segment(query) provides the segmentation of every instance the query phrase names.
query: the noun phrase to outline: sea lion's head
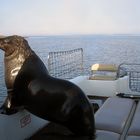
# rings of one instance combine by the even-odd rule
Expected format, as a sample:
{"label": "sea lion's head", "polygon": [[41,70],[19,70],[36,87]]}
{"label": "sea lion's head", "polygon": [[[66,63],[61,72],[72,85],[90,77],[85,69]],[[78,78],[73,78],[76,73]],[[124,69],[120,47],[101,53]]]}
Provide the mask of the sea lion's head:
{"label": "sea lion's head", "polygon": [[28,42],[24,39],[25,38],[20,36],[14,35],[13,36],[3,37],[0,38],[0,49],[2,49],[5,53],[5,57],[8,57],[12,55],[16,55],[18,52],[18,54],[20,53],[25,54],[26,51],[26,54],[30,52],[28,51],[31,51],[30,46],[29,48]]}
{"label": "sea lion's head", "polygon": [[6,85],[8,89],[13,87],[13,84],[18,73],[22,66],[24,62],[33,52],[30,47],[28,43],[24,38],[24,37],[19,36],[15,35],[12,36],[5,37],[1,37],[0,40],[0,49],[4,51],[5,53],[4,61],[5,67],[5,77]]}
{"label": "sea lion's head", "polygon": [[15,109],[14,109],[17,104],[17,100],[13,90],[14,86],[15,80],[18,74],[21,69],[21,68],[25,61],[32,53],[33,52],[29,46],[27,41],[23,37],[15,35],[11,36],[4,37],[6,36],[0,36],[0,49],[4,51],[5,56],[4,57],[5,75],[5,82],[7,90],[8,95],[3,105],[2,104],[3,111],[1,112],[7,112],[7,110],[10,114],[15,113]]}

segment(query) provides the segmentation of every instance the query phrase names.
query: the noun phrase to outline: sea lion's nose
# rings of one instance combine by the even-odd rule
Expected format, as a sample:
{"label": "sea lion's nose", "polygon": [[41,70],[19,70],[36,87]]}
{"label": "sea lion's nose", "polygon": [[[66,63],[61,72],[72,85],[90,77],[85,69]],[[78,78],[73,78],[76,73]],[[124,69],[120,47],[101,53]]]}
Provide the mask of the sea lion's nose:
{"label": "sea lion's nose", "polygon": [[2,39],[0,37],[0,49],[2,46]]}
{"label": "sea lion's nose", "polygon": [[4,50],[2,49],[4,49],[4,45],[8,43],[7,37],[5,36],[1,36],[0,34],[0,49]]}
{"label": "sea lion's nose", "polygon": [[3,38],[0,38],[0,49],[4,48],[3,47]]}

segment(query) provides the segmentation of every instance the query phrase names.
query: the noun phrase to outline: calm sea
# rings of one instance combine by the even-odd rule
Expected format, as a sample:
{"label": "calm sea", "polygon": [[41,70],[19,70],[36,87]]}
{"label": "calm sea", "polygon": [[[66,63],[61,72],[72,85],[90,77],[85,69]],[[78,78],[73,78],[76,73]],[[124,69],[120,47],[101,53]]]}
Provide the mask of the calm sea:
{"label": "calm sea", "polygon": [[[119,64],[123,62],[136,63],[140,63],[140,36],[136,36],[118,35],[79,35],[75,36],[49,36],[39,37],[41,36],[35,37],[30,37],[26,38],[28,41],[31,47],[41,58],[47,67],[47,60],[48,52],[52,51],[56,51],[69,50],[79,48],[83,48],[84,54],[84,66],[86,70],[89,69],[92,64],[97,63],[108,63]],[[1,62],[0,69],[0,97],[0,101],[1,103],[4,99],[6,95],[6,90],[4,80],[3,56],[3,52],[1,51],[0,51],[0,64]]]}

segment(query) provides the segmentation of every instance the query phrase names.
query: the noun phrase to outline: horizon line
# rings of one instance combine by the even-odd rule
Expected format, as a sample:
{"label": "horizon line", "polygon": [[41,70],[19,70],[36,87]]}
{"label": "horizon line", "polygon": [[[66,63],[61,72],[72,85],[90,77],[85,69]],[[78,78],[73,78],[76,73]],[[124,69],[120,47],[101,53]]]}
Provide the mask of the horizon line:
{"label": "horizon line", "polygon": [[140,33],[88,33],[90,34],[86,33],[88,34],[84,33],[86,34],[82,33],[84,34],[76,33],[71,34],[71,32],[69,35],[69,33],[65,34],[8,34],[10,35],[6,34],[8,35],[0,34],[0,36],[8,36],[17,35],[27,37],[39,37],[43,36],[41,37],[46,36],[88,36],[89,34],[89,36],[93,35],[106,36],[140,36]]}
{"label": "horizon line", "polygon": [[89,36],[87,35],[92,36],[92,35],[95,36],[93,35],[97,36],[99,35],[100,36],[140,36],[140,34],[131,34],[127,33],[129,34],[123,33],[124,34],[120,33],[121,34],[116,33],[118,34],[43,34],[29,35],[22,35],[25,36],[29,37],[27,36],[32,37],[39,37],[43,36],[41,37],[46,36]]}

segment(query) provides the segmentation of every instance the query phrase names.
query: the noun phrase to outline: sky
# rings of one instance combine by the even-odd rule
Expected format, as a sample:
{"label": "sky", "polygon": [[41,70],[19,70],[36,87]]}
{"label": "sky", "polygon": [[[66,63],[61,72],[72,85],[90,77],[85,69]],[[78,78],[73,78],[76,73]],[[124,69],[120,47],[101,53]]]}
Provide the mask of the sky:
{"label": "sky", "polygon": [[14,34],[23,35],[61,35],[84,34],[140,34],[140,0],[0,0],[0,35],[10,35]]}

